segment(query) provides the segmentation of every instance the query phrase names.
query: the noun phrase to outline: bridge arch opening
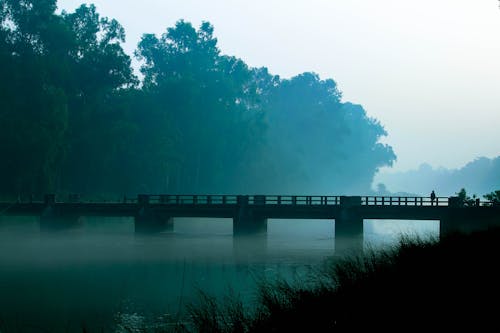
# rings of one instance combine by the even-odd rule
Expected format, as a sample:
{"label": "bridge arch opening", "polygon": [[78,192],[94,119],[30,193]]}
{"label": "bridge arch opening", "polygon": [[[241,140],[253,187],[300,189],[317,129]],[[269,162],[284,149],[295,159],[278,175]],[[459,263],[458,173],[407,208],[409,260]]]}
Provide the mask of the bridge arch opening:
{"label": "bridge arch opening", "polygon": [[178,217],[174,217],[174,226],[173,230],[175,234],[182,235],[210,236],[232,236],[233,232],[233,218],[204,218]]}
{"label": "bridge arch opening", "polygon": [[440,224],[440,220],[408,220],[386,219],[365,219],[363,222],[364,247],[378,248],[396,245],[402,236],[417,237],[425,240],[431,238],[437,239],[439,236]]}
{"label": "bridge arch opening", "polygon": [[288,256],[311,256],[320,254],[329,255],[333,254],[335,240],[334,237],[334,224],[333,220],[316,219],[268,219],[267,243],[268,253],[271,256],[278,256],[286,254]]}

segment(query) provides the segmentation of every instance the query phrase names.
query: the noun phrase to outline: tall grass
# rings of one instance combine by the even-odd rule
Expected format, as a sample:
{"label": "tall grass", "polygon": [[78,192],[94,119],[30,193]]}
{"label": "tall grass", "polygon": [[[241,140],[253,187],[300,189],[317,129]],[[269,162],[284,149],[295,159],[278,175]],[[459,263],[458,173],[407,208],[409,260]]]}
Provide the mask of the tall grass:
{"label": "tall grass", "polygon": [[236,295],[231,295],[221,302],[206,294],[201,295],[200,304],[191,306],[189,310],[193,326],[182,328],[187,331],[200,332],[310,332],[357,331],[366,329],[390,331],[427,330],[449,330],[469,328],[477,332],[488,327],[494,331],[499,329],[500,295],[499,251],[500,241],[500,229],[479,232],[468,235],[454,234],[439,240],[424,240],[416,238],[402,238],[398,245],[390,249],[378,251],[369,251],[362,256],[354,256],[338,261],[327,263],[304,281],[288,282],[282,279],[273,281],[262,281],[258,289],[255,305],[251,308],[245,308]]}

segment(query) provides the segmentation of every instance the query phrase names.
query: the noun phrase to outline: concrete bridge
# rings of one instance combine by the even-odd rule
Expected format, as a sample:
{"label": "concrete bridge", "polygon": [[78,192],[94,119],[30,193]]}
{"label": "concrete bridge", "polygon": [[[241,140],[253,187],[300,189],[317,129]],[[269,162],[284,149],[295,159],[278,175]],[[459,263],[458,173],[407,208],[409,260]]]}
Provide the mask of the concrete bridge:
{"label": "concrete bridge", "polygon": [[475,230],[481,230],[500,225],[500,206],[491,202],[462,203],[457,197],[438,197],[433,201],[426,197],[342,196],[301,196],[259,195],[139,195],[135,199],[125,198],[119,202],[83,202],[76,196],[71,196],[65,202],[57,201],[55,195],[46,195],[43,201],[0,203],[0,215],[17,216],[40,216],[40,230],[60,230],[77,226],[81,216],[122,217],[134,217],[136,233],[152,233],[172,231],[175,217],[232,218],[234,236],[253,235],[265,235],[267,231],[267,219],[328,219],[335,220],[336,247],[341,247],[344,241],[362,248],[363,240],[363,219],[423,220],[440,220],[440,236],[455,231],[469,232]]}

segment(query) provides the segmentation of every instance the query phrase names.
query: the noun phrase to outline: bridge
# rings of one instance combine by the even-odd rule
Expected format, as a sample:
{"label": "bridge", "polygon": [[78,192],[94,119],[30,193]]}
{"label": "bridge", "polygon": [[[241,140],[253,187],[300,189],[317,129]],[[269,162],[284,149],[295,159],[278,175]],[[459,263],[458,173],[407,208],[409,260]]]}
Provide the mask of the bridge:
{"label": "bridge", "polygon": [[173,231],[174,219],[179,217],[228,218],[233,219],[233,234],[237,237],[247,235],[266,235],[268,219],[324,219],[335,220],[336,248],[344,239],[350,243],[363,247],[363,219],[417,220],[440,220],[440,236],[456,231],[469,232],[475,230],[483,230],[500,224],[500,207],[497,203],[477,200],[471,203],[464,203],[457,197],[438,197],[433,200],[427,197],[355,196],[310,196],[286,195],[139,195],[135,198],[124,197],[121,201],[103,202],[81,201],[78,196],[72,195],[65,201],[57,201],[55,195],[47,194],[42,201],[21,201],[0,203],[0,215],[13,216],[40,216],[40,230],[49,231],[66,229],[78,226],[81,216],[120,217],[134,217],[135,233],[152,233]]}

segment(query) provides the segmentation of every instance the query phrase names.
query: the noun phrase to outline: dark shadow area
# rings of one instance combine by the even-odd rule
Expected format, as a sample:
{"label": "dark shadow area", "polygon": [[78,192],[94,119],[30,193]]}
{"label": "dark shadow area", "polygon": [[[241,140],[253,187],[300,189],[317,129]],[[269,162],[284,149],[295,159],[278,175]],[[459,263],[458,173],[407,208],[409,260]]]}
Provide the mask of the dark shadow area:
{"label": "dark shadow area", "polygon": [[353,257],[327,264],[308,278],[292,284],[281,280],[273,282],[261,282],[256,306],[251,311],[233,299],[221,304],[211,303],[204,294],[201,305],[191,309],[196,332],[329,332],[333,331],[354,332],[365,329],[386,331],[429,330],[449,331],[457,329],[490,330],[495,331],[499,329],[496,301],[500,295],[499,281],[500,273],[497,269],[500,237],[500,229],[469,234],[454,234],[443,238],[440,242],[415,239],[404,239],[391,250],[369,253],[362,257]]}

